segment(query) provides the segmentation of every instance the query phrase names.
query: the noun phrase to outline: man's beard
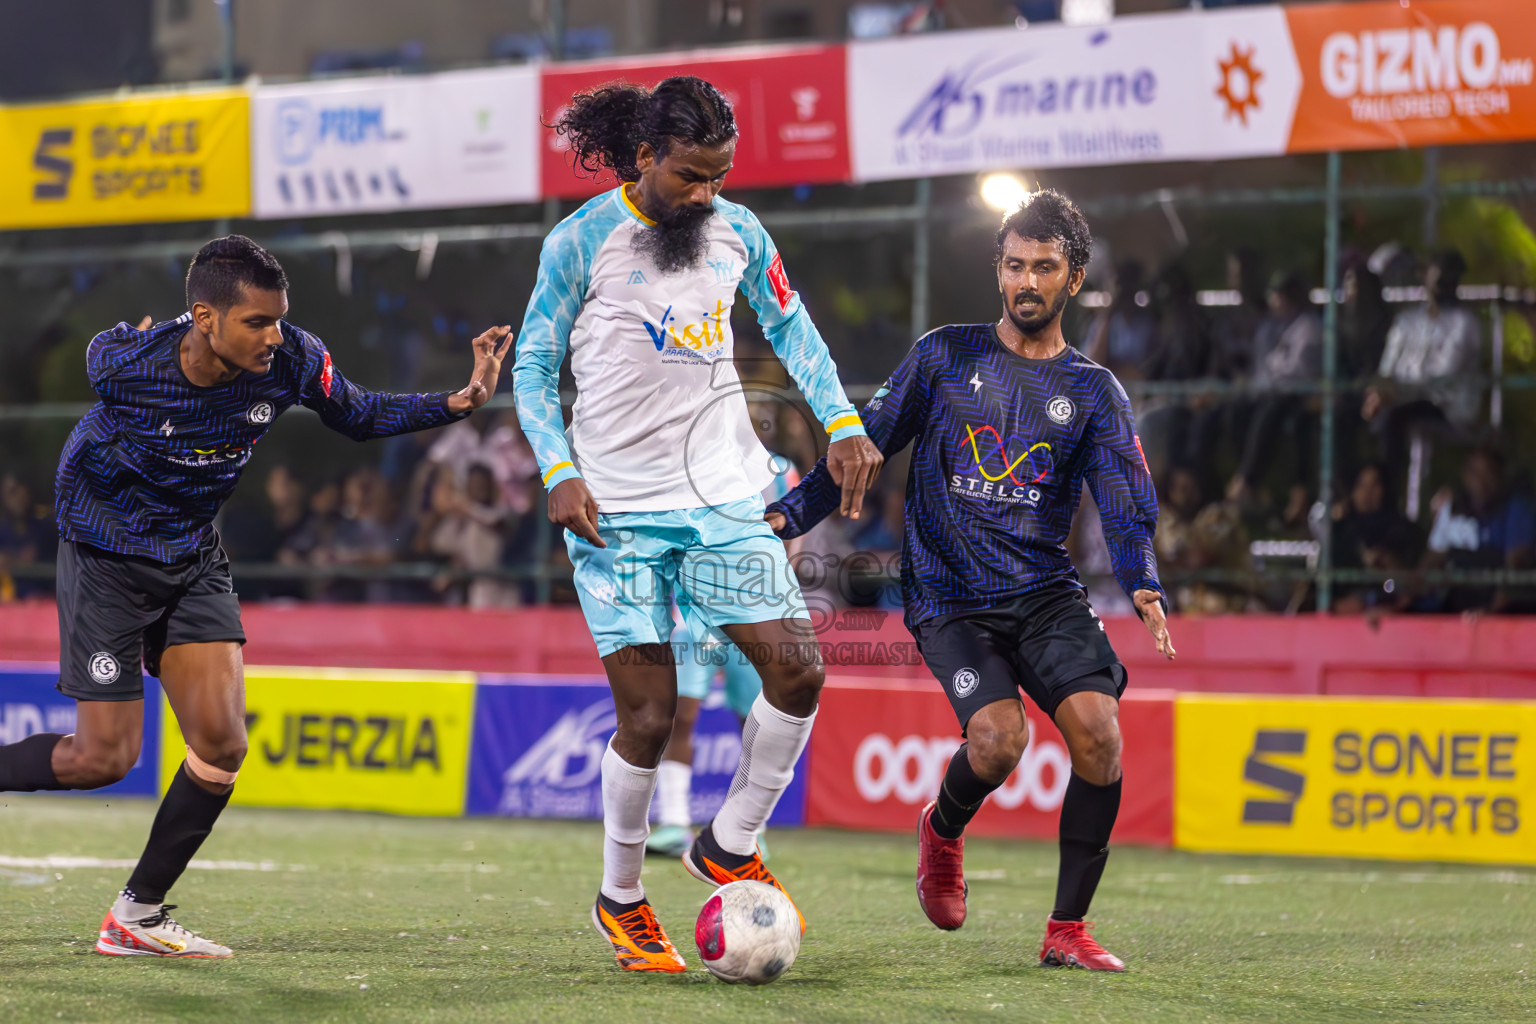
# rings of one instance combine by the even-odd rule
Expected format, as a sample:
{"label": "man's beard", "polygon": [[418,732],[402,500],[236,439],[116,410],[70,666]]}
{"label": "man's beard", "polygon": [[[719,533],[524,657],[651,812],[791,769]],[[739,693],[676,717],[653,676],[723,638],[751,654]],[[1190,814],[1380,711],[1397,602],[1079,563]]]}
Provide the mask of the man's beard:
{"label": "man's beard", "polygon": [[694,268],[700,265],[707,249],[708,238],[706,229],[714,211],[713,207],[686,204],[665,212],[654,226],[634,233],[632,247],[637,254],[649,258],[665,274]]}
{"label": "man's beard", "polygon": [[[1070,296],[1068,290],[1063,288],[1058,294],[1055,300],[1047,306],[1039,293],[1022,292],[1014,297],[1015,304],[1006,305],[1005,310],[1008,317],[1022,334],[1031,335],[1037,333],[1046,327],[1062,313]],[[1036,314],[1026,315],[1019,310],[1016,304],[1020,299],[1026,297],[1040,303],[1041,308]]]}

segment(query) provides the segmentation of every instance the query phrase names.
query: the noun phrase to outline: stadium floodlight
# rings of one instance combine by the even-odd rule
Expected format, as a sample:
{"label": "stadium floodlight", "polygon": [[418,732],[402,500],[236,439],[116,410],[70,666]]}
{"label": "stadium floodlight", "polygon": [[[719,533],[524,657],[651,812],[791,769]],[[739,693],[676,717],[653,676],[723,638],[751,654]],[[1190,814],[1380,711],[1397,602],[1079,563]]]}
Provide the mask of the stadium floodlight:
{"label": "stadium floodlight", "polygon": [[980,193],[983,200],[990,206],[1001,211],[1008,211],[1014,209],[1029,195],[1029,189],[1017,175],[1004,173],[995,173],[984,178],[980,186]]}

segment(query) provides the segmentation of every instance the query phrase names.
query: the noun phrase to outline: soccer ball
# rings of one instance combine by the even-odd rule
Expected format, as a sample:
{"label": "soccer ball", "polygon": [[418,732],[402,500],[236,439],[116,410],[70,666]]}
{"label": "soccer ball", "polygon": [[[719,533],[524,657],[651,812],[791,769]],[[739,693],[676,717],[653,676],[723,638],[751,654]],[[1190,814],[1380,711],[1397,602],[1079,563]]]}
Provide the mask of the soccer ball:
{"label": "soccer ball", "polygon": [[801,938],[798,912],[788,897],[777,888],[759,881],[736,881],[719,888],[704,905],[697,919],[695,937],[705,967],[716,977],[725,982],[760,985],[772,982],[788,970],[798,955]]}

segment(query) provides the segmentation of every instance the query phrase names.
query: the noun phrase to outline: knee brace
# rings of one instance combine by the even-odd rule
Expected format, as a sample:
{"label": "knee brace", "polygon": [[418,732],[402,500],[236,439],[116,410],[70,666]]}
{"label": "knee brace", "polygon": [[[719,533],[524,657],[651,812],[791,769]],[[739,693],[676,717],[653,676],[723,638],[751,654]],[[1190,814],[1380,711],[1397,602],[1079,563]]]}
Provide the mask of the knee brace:
{"label": "knee brace", "polygon": [[188,745],[186,749],[186,757],[185,761],[188,772],[194,776],[207,782],[218,785],[233,785],[240,771],[227,771],[210,764],[200,758],[194,750]]}

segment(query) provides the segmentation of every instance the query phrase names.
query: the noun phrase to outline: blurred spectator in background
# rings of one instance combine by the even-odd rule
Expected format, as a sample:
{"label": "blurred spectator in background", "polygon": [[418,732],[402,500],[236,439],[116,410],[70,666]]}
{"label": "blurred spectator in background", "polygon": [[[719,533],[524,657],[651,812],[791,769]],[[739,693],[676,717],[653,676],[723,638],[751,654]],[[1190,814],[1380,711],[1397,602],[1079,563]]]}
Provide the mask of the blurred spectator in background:
{"label": "blurred spectator in background", "polygon": [[14,567],[19,564],[34,564],[51,560],[55,551],[57,531],[48,509],[40,509],[33,498],[29,487],[15,474],[7,472],[0,479],[0,604],[45,593],[49,589],[39,580],[15,578]]}
{"label": "blurred spectator in background", "polygon": [[1367,262],[1357,256],[1346,260],[1341,275],[1342,302],[1338,311],[1338,375],[1345,378],[1356,378],[1375,374],[1380,364],[1394,316],[1382,293],[1382,280],[1368,268]]}
{"label": "blurred spectator in background", "polygon": [[[326,481],[312,491],[308,501],[308,511],[302,523],[283,543],[278,552],[278,564],[296,567],[323,565],[338,523],[341,492],[339,484],[334,481]],[[311,599],[325,594],[325,582],[320,580],[305,580],[301,588],[304,596]]]}
{"label": "blurred spectator in background", "polygon": [[[1479,569],[1526,569],[1533,565],[1533,543],[1536,539],[1536,512],[1528,495],[1511,493],[1505,482],[1503,457],[1493,448],[1480,448],[1469,453],[1463,463],[1459,488],[1439,491],[1431,501],[1433,520],[1423,564],[1424,568]],[[1430,593],[1414,602],[1413,610],[1447,612],[1485,611],[1496,612],[1531,611],[1534,604],[1529,591],[1481,586],[1464,586]]]}
{"label": "blurred spectator in background", "polygon": [[1101,616],[1136,615],[1134,606],[1119,585],[1115,578],[1099,511],[1090,491],[1085,485],[1082,491],[1078,512],[1068,536],[1066,544],[1072,563],[1079,571],[1091,605]]}
{"label": "blurred spectator in background", "polygon": [[[1385,462],[1394,480],[1401,480],[1412,435],[1417,432],[1444,436],[1448,431],[1470,432],[1476,428],[1481,404],[1481,386],[1475,381],[1456,382],[1455,377],[1477,374],[1481,367],[1481,336],[1477,316],[1460,304],[1456,290],[1467,267],[1463,258],[1455,250],[1437,254],[1424,271],[1425,304],[1398,314],[1389,331],[1378,371],[1380,382],[1366,392],[1360,413],[1382,437]],[[1417,394],[1399,391],[1394,385],[1417,385],[1438,382]]]}
{"label": "blurred spectator in background", "polygon": [[[269,470],[264,481],[264,505],[241,504],[229,509],[219,526],[221,542],[231,561],[238,564],[265,564],[279,561],[279,554],[303,524],[306,513],[305,486],[286,464],[277,464]],[[248,599],[299,598],[304,590],[291,580],[243,579],[238,583],[241,596]]]}
{"label": "blurred spectator in background", "polygon": [[1223,307],[1214,327],[1214,340],[1224,375],[1247,378],[1254,370],[1253,350],[1260,326],[1268,315],[1268,304],[1263,268],[1258,250],[1242,247],[1228,253],[1226,257],[1226,289],[1240,296],[1238,305]]}
{"label": "blurred spectator in background", "polygon": [[[1182,263],[1172,262],[1158,276],[1151,305],[1157,326],[1153,349],[1142,367],[1147,380],[1176,382],[1221,378],[1221,363],[1209,318],[1198,304],[1195,287]],[[1215,396],[1199,395],[1172,399],[1149,399],[1137,414],[1152,464],[1209,465],[1220,413],[1220,403]],[[1153,453],[1164,453],[1160,460]]]}
{"label": "blurred spectator in background", "polygon": [[[1336,568],[1390,571],[1409,569],[1419,561],[1423,544],[1421,532],[1388,501],[1386,469],[1381,463],[1368,463],[1359,470],[1345,499],[1335,504],[1332,513],[1334,520],[1332,537],[1333,563]],[[1350,614],[1396,603],[1393,592],[1402,581],[1398,578],[1390,591],[1381,585],[1342,584],[1337,591],[1334,606],[1335,613]]]}
{"label": "blurred spectator in background", "polygon": [[515,410],[508,408],[497,414],[481,442],[481,459],[491,469],[508,510],[517,515],[527,514],[533,506],[535,499],[534,483],[539,477],[538,464],[519,422]]}
{"label": "blurred spectator in background", "polygon": [[[344,479],[336,523],[328,544],[322,544],[312,556],[312,563],[341,567],[375,567],[388,565],[394,561],[398,550],[393,499],[379,470],[369,467],[352,470]],[[391,599],[390,581],[341,577],[332,582],[326,598],[340,602],[383,602]]]}
{"label": "blurred spectator in background", "polygon": [[1144,374],[1144,364],[1152,354],[1156,339],[1157,323],[1149,307],[1151,297],[1144,291],[1145,271],[1141,263],[1133,259],[1123,259],[1115,265],[1113,280],[1110,284],[1111,301],[1096,313],[1088,329],[1084,351],[1089,358],[1111,370],[1121,380],[1141,379]]}
{"label": "blurred spectator in background", "polygon": [[1238,470],[1228,485],[1228,498],[1241,501],[1248,497],[1260,481],[1260,475],[1269,467],[1276,442],[1284,437],[1295,455],[1295,471],[1283,517],[1285,523],[1297,523],[1306,514],[1307,484],[1313,477],[1314,451],[1311,404],[1307,396],[1274,392],[1275,386],[1317,380],[1321,373],[1322,321],[1311,307],[1308,289],[1299,272],[1276,276],[1269,291],[1270,316],[1261,326],[1253,348],[1258,361],[1254,379],[1258,391]]}
{"label": "blurred spectator in background", "polygon": [[[413,547],[417,555],[436,559],[455,571],[471,573],[495,572],[501,565],[509,512],[492,468],[482,461],[468,465],[462,488],[455,473],[449,466],[438,466],[431,480],[427,510],[417,523]],[[517,591],[499,580],[476,575],[466,585],[447,573],[434,580],[433,587],[451,603],[476,608],[516,605]]]}
{"label": "blurred spectator in background", "polygon": [[1171,594],[1175,609],[1185,613],[1215,614],[1242,610],[1249,604],[1242,586],[1234,583],[1177,582],[1177,573],[1215,568],[1239,571],[1248,568],[1246,535],[1236,505],[1226,502],[1206,504],[1199,473],[1193,467],[1177,464],[1168,469],[1161,492],[1158,528],[1153,542],[1161,567],[1175,579]]}

